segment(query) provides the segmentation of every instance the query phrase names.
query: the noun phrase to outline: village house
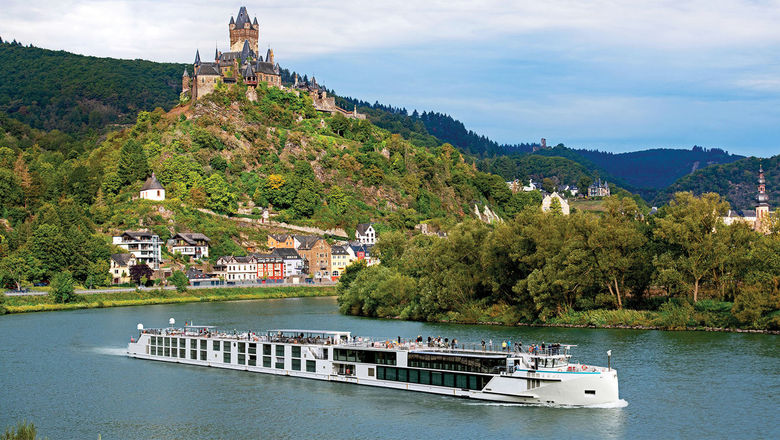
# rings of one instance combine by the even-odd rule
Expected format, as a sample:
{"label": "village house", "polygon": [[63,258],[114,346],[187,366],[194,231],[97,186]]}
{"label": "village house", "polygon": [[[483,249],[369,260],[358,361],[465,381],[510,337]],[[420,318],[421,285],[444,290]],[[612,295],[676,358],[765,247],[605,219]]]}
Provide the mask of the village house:
{"label": "village house", "polygon": [[284,261],[282,257],[272,254],[252,254],[251,256],[255,259],[257,266],[257,278],[260,279],[283,280],[284,276]]}
{"label": "village house", "polygon": [[284,248],[280,247],[273,250],[270,254],[282,258],[283,262],[283,277],[287,278],[287,277],[300,275],[303,273],[304,263],[303,259],[294,248]]}
{"label": "village house", "polygon": [[610,188],[607,182],[605,181],[602,182],[600,178],[597,178],[592,185],[588,186],[588,197],[606,197],[610,196]]}
{"label": "village house", "polygon": [[113,237],[113,244],[129,251],[136,258],[136,264],[146,264],[155,271],[160,268],[161,258],[161,241],[158,235],[145,231],[124,231],[121,235]]}
{"label": "village house", "polygon": [[570,207],[568,203],[565,198],[561,197],[556,191],[551,194],[546,194],[542,201],[541,208],[543,212],[549,212],[553,204],[553,201],[556,200],[561,208],[561,213],[564,215],[570,215]]}
{"label": "village house", "polygon": [[267,246],[269,249],[286,248],[294,249],[296,246],[295,241],[292,235],[286,234],[269,234],[267,237]]}
{"label": "village house", "polygon": [[307,267],[307,273],[316,278],[330,277],[331,269],[331,248],[327,241],[322,238],[315,236],[308,236],[296,235],[295,238],[297,252],[305,261],[304,265]]}
{"label": "village house", "polygon": [[209,242],[211,241],[208,237],[201,233],[176,233],[168,242],[168,249],[173,254],[178,253],[184,256],[188,256],[194,259],[201,259],[208,258],[209,254]]}
{"label": "village house", "polygon": [[371,223],[363,223],[357,225],[355,236],[356,240],[357,241],[363,244],[370,245],[376,244],[376,239],[377,237],[376,232]]}
{"label": "village house", "polygon": [[341,276],[348,265],[354,261],[354,259],[343,245],[333,245],[331,248],[331,278],[335,281]]}
{"label": "village house", "polygon": [[119,254],[112,254],[110,261],[110,271],[113,284],[125,284],[131,282],[130,273],[130,268],[136,264],[136,260],[133,254],[129,253],[121,253]]}
{"label": "village house", "polygon": [[216,275],[228,282],[244,281],[256,281],[258,277],[257,261],[254,257],[250,256],[243,257],[239,256],[223,256],[218,259],[214,266],[214,270]]}
{"label": "village house", "polygon": [[359,260],[365,260],[367,266],[371,266],[379,264],[379,259],[372,257],[373,246],[366,245],[358,242],[351,242],[346,248],[347,252],[351,255],[352,261]]}
{"label": "village house", "polygon": [[148,178],[142,187],[140,191],[140,198],[143,199],[157,201],[165,201],[165,190],[158,180],[153,172],[152,176]]}

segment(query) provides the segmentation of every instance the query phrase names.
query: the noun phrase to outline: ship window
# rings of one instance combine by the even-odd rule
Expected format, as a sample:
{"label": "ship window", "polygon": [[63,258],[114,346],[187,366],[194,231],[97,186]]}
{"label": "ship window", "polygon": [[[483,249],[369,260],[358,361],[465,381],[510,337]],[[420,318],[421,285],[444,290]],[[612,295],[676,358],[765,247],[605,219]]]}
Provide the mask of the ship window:
{"label": "ship window", "polygon": [[412,369],[408,371],[409,381],[409,382],[414,383],[419,383],[419,370],[416,370]]}
{"label": "ship window", "polygon": [[169,357],[170,355],[170,348],[166,346],[164,349],[164,356]]}
{"label": "ship window", "polygon": [[190,359],[195,360],[197,359],[197,350],[193,349],[191,349],[190,352]]}
{"label": "ship window", "polygon": [[385,373],[386,367],[380,367],[377,367],[377,379],[384,380],[385,380]]}
{"label": "ship window", "polygon": [[468,388],[468,376],[460,374],[456,376],[457,387],[463,389]]}
{"label": "ship window", "polygon": [[207,342],[204,340],[200,340],[200,349],[202,350],[206,350],[207,348]]}
{"label": "ship window", "polygon": [[220,350],[220,342],[215,340],[214,342],[213,340],[213,350],[217,351]]}
{"label": "ship window", "polygon": [[223,351],[230,351],[230,342],[228,341],[223,341]]}
{"label": "ship window", "polygon": [[444,373],[443,376],[443,382],[444,386],[450,387],[454,387],[455,385],[454,373]]}
{"label": "ship window", "polygon": [[150,338],[150,344],[152,345],[156,345],[156,337],[152,336]]}
{"label": "ship window", "polygon": [[239,353],[245,353],[246,351],[246,343],[242,342],[239,342],[238,345],[238,349]]}
{"label": "ship window", "polygon": [[278,360],[277,358],[277,361],[275,365],[275,368],[280,369],[284,369],[284,361],[282,360]]}
{"label": "ship window", "polygon": [[179,357],[182,358],[186,358],[186,349],[184,348],[180,348],[179,351]]}
{"label": "ship window", "polygon": [[178,345],[178,339],[176,338],[171,338],[171,346],[173,347],[177,347]]}
{"label": "ship window", "polygon": [[184,338],[180,339],[180,343],[179,344],[180,348],[186,348],[186,339],[182,339]]}
{"label": "ship window", "polygon": [[431,375],[431,385],[436,385],[441,386],[442,384],[442,373],[438,372],[432,372]]}
{"label": "ship window", "polygon": [[387,367],[385,372],[385,376],[386,380],[393,380],[393,381],[397,380],[397,369],[392,367]]}
{"label": "ship window", "polygon": [[238,364],[243,365],[247,364],[246,363],[246,355],[241,353],[239,353],[238,356]]}
{"label": "ship window", "polygon": [[271,357],[266,356],[264,357],[263,358],[263,367],[270,368],[272,363],[271,361]]}
{"label": "ship window", "polygon": [[204,350],[200,352],[200,360],[202,361],[206,361],[207,359],[207,352]]}
{"label": "ship window", "polygon": [[248,349],[249,347],[249,354],[256,354],[257,350],[257,344],[253,343],[250,343]]}
{"label": "ship window", "polygon": [[595,395],[596,393],[596,391],[594,390],[584,390],[585,394],[590,395]]}
{"label": "ship window", "polygon": [[279,357],[284,357],[284,345],[276,345],[276,356]]}
{"label": "ship window", "polygon": [[474,375],[470,375],[468,376],[469,382],[468,388],[471,389],[476,390],[481,388],[478,385],[478,377]]}
{"label": "ship window", "polygon": [[164,345],[167,347],[171,346],[170,345],[170,339],[169,337],[165,337],[164,340]]}
{"label": "ship window", "polygon": [[250,353],[249,358],[249,365],[252,366],[256,366],[257,364],[257,356],[255,355],[251,355]]}
{"label": "ship window", "polygon": [[427,385],[431,383],[430,371],[426,370],[420,370],[420,379],[419,383]]}
{"label": "ship window", "polygon": [[151,355],[156,355],[156,346],[152,346],[151,349]]}
{"label": "ship window", "polygon": [[263,355],[271,356],[271,345],[269,344],[264,344],[263,347]]}
{"label": "ship window", "polygon": [[307,360],[306,363],[306,371],[309,372],[316,372],[316,362],[312,360]]}
{"label": "ship window", "polygon": [[301,356],[301,347],[299,346],[292,346],[292,357],[295,357],[300,358]]}
{"label": "ship window", "polygon": [[407,370],[403,368],[399,368],[398,371],[398,375],[397,380],[403,382],[407,382],[408,380],[408,370]]}
{"label": "ship window", "polygon": [[223,362],[226,363],[230,363],[231,359],[231,353],[229,352],[224,352],[223,355]]}
{"label": "ship window", "polygon": [[301,360],[299,359],[292,359],[292,370],[300,371],[301,369]]}
{"label": "ship window", "polygon": [[368,368],[368,376],[370,377],[374,377],[375,375],[375,369],[373,368]]}

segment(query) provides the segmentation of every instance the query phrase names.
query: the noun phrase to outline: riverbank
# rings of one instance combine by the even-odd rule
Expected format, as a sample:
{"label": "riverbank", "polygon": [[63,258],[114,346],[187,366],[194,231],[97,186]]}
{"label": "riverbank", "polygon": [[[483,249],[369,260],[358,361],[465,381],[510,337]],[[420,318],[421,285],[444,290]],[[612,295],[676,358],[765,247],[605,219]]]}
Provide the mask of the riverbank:
{"label": "riverbank", "polygon": [[225,301],[285,298],[335,296],[336,292],[334,287],[328,286],[299,286],[297,287],[258,287],[236,288],[192,289],[183,292],[173,290],[153,289],[125,292],[99,293],[81,296],[77,296],[75,301],[67,303],[55,303],[50,296],[28,296],[6,297],[5,302],[2,306],[7,313],[20,313],[97,308],[179,303]]}

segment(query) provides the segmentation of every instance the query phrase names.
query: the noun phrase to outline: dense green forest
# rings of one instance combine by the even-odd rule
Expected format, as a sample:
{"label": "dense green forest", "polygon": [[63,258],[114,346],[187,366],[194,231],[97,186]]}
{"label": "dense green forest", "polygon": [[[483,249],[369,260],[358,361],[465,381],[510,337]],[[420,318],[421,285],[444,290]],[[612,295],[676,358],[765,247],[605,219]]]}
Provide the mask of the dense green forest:
{"label": "dense green forest", "polygon": [[97,130],[114,123],[132,123],[139,110],[151,110],[157,107],[169,109],[177,103],[181,87],[181,76],[184,68],[183,64],[92,57],[5,42],[0,45],[0,105],[0,111],[35,128],[50,130],[54,129],[74,133]]}
{"label": "dense green forest", "polygon": [[704,168],[679,179],[673,184],[659,193],[653,204],[661,205],[668,202],[676,191],[690,191],[696,194],[715,192],[724,196],[734,209],[741,210],[747,210],[754,209],[756,204],[757,186],[759,164],[763,165],[766,181],[766,190],[769,197],[769,203],[775,208],[780,197],[780,156],[774,156],[767,159],[745,158],[731,163]]}
{"label": "dense green forest", "polygon": [[382,266],[351,265],[338,287],[341,312],[358,315],[433,321],[527,323],[567,323],[591,325],[610,324],[656,326],[664,328],[709,327],[744,327],[780,330],[780,242],[776,224],[772,235],[759,234],[744,224],[724,225],[720,217],[729,207],[717,194],[710,193],[698,198],[689,193],[678,193],[669,205],[663,206],[655,216],[643,216],[632,198],[607,197],[604,216],[580,211],[566,217],[557,212],[543,213],[536,209],[525,210],[511,220],[494,226],[468,220],[451,229],[447,238],[416,236],[410,240],[401,232],[390,232],[381,236],[378,245]]}

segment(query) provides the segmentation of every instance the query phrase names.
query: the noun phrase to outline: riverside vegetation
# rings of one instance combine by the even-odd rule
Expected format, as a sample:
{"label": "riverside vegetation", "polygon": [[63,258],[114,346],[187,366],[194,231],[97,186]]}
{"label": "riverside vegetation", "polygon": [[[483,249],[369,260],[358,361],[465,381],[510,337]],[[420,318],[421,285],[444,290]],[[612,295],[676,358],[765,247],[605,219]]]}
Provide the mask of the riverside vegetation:
{"label": "riverside vegetation", "polygon": [[356,265],[348,268],[338,287],[340,309],[343,313],[376,317],[475,323],[484,322],[610,326],[645,326],[673,329],[716,327],[780,330],[780,238],[776,232],[763,236],[741,223],[725,226],[719,217],[729,206],[715,193],[697,197],[689,193],[678,193],[670,204],[661,208],[656,216],[643,217],[632,198],[607,197],[603,216],[581,211],[568,216],[528,208],[507,222],[491,226],[468,220],[451,229],[447,238],[418,235],[409,240],[399,231],[382,235],[377,246],[383,265],[371,267]]}

